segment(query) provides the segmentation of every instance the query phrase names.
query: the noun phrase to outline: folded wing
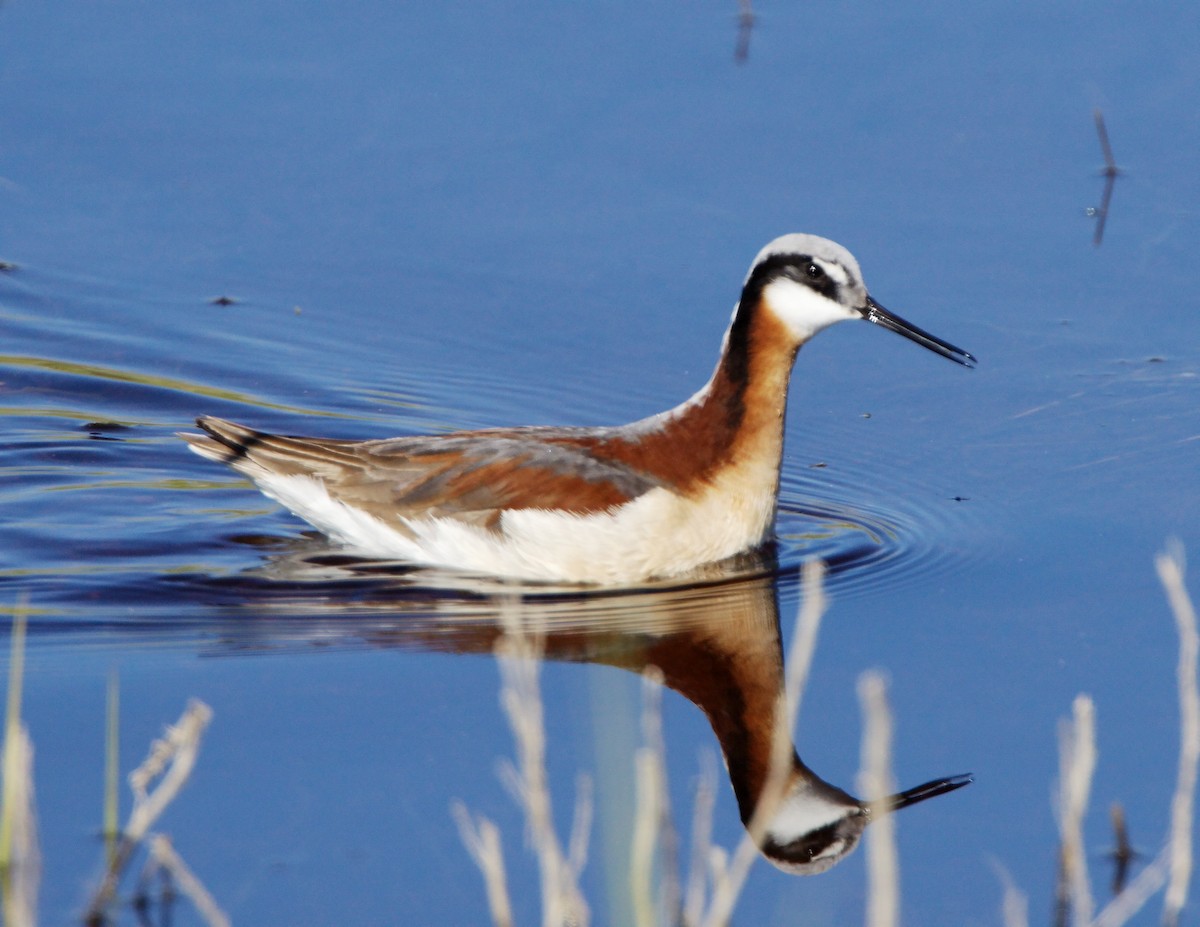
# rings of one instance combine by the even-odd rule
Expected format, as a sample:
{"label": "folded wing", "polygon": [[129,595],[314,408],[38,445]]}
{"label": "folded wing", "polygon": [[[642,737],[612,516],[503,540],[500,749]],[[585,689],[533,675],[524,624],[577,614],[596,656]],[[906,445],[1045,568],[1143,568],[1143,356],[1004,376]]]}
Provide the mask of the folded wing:
{"label": "folded wing", "polygon": [[656,478],[604,454],[604,443],[592,433],[574,429],[544,428],[466,432],[440,436],[417,436],[363,442],[271,435],[211,416],[196,420],[205,433],[181,435],[198,454],[227,464],[260,484],[283,477],[305,477],[319,481],[330,497],[394,525],[400,519],[451,518],[497,530],[502,511],[527,508],[553,509],[580,515],[607,510],[632,500],[660,484]]}

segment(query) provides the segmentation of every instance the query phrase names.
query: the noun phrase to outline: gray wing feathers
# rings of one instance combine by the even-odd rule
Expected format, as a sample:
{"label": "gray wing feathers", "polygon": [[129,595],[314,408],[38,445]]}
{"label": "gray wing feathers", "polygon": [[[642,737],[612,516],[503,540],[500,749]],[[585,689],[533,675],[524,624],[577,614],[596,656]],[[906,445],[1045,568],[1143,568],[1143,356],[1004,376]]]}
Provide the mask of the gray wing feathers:
{"label": "gray wing feathers", "polygon": [[323,482],[330,495],[391,522],[400,517],[438,516],[494,524],[504,509],[531,507],[529,498],[538,498],[538,507],[562,508],[582,514],[625,502],[659,485],[658,481],[622,462],[597,455],[578,439],[581,432],[565,429],[524,429],[515,431],[463,433],[443,436],[417,436],[358,442],[270,435],[210,416],[196,420],[205,433],[181,435],[198,454],[227,464],[253,479],[274,475],[315,477]]}

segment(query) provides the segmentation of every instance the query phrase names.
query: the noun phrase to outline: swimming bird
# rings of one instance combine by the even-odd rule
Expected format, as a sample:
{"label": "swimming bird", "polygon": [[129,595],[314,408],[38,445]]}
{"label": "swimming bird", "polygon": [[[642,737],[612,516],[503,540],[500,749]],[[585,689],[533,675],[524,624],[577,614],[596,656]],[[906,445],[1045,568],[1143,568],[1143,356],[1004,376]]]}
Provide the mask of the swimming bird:
{"label": "swimming bird", "polygon": [[196,421],[205,434],[181,434],[197,454],[229,465],[255,482],[261,491],[348,548],[362,555],[532,581],[622,585],[680,575],[762,545],[771,537],[778,497],[788,383],[798,349],[821,330],[847,319],[866,319],[964,366],[974,367],[975,357],[889,312],[869,295],[857,261],[842,245],[814,235],[789,233],[760,250],[745,279],[711,379],[677,407],[627,425],[609,427],[528,427],[356,441],[274,435],[206,415]]}

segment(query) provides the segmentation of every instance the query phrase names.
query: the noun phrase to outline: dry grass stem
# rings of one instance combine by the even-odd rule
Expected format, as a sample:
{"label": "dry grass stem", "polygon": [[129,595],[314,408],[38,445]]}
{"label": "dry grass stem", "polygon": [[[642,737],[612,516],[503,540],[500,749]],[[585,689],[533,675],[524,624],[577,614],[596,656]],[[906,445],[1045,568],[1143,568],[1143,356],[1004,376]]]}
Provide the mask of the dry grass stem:
{"label": "dry grass stem", "polygon": [[[202,735],[212,717],[212,708],[199,700],[191,699],[176,725],[168,726],[163,737],[153,742],[146,760],[130,774],[129,781],[134,797],[134,807],[124,830],[124,839],[139,843],[186,783],[197,759]],[[150,786],[156,779],[158,784],[151,793]]]}
{"label": "dry grass stem", "polygon": [[[644,897],[655,907],[655,922],[679,923],[682,907],[679,866],[679,838],[675,828],[667,783],[666,749],[662,725],[661,703],[664,680],[661,669],[648,665],[643,672],[642,746],[636,755],[638,804],[635,819],[633,856],[641,856],[646,866],[638,875],[639,879],[657,875],[657,897],[648,891]],[[649,889],[651,883],[647,881],[644,888]]]}
{"label": "dry grass stem", "polygon": [[717,784],[716,762],[712,753],[706,751],[702,754],[701,765],[693,805],[691,858],[682,914],[682,927],[697,927],[701,922],[707,897],[708,875],[712,866],[712,853],[711,834]]}
{"label": "dry grass stem", "polygon": [[[528,827],[527,836],[541,871],[542,923],[548,927],[587,925],[591,916],[577,881],[587,862],[588,839],[592,828],[592,781],[583,775],[578,782],[575,810],[566,854],[554,828],[552,800],[546,774],[546,735],[539,682],[542,636],[525,627],[519,597],[500,599],[499,616],[504,630],[495,647],[500,674],[500,700],[516,746],[516,761],[499,764],[500,778],[521,808]],[[474,820],[459,801],[450,806],[464,844],[483,877],[493,924],[510,926],[513,919],[498,828],[487,817]]]}
{"label": "dry grass stem", "polygon": [[635,755],[636,789],[634,823],[630,860],[630,885],[634,923],[642,927],[652,927],[660,920],[654,888],[656,864],[661,864],[664,895],[662,902],[665,910],[674,912],[678,904],[678,877],[674,871],[674,860],[665,858],[671,853],[667,831],[670,815],[666,784],[665,748],[661,723],[661,700],[662,672],[651,665],[644,671],[642,688],[643,702],[642,718],[643,744]]}
{"label": "dry grass stem", "polygon": [[27,730],[21,720],[25,642],[27,623],[27,606],[23,600],[15,609],[10,653],[2,769],[3,778],[0,813],[0,890],[3,896],[4,927],[31,927],[36,921],[36,903],[41,871],[41,860],[37,836],[33,776],[33,746]]}
{"label": "dry grass stem", "polygon": [[105,776],[104,789],[103,832],[106,854],[106,865],[111,866],[116,855],[119,833],[119,724],[120,711],[119,694],[119,678],[113,670],[109,675],[106,697]]}
{"label": "dry grass stem", "polygon": [[[134,851],[146,837],[150,829],[187,782],[198,756],[202,735],[212,717],[212,710],[202,701],[191,699],[177,723],[167,727],[163,737],[153,741],[147,759],[128,777],[134,798],[134,805],[115,852],[109,861],[104,878],[91,899],[85,921],[90,924],[104,923],[104,910],[112,900],[125,867]],[[157,781],[157,785],[150,791],[151,785]]]}
{"label": "dry grass stem", "polygon": [[149,841],[149,852],[155,863],[170,873],[175,883],[187,897],[209,927],[229,927],[230,921],[228,917],[220,908],[212,896],[175,851],[169,839],[165,835],[155,834]]}
{"label": "dry grass stem", "polygon": [[1008,871],[998,862],[992,859],[992,865],[998,876],[1003,886],[1002,908],[1002,920],[1005,927],[1028,927],[1028,898],[1016,885]]}
{"label": "dry grass stem", "polygon": [[1200,757],[1200,694],[1197,687],[1197,661],[1200,648],[1195,611],[1184,585],[1184,557],[1181,547],[1176,544],[1168,552],[1157,556],[1156,566],[1176,620],[1180,649],[1177,673],[1180,709],[1180,750],[1176,789],[1172,800],[1170,834],[1168,840],[1170,855],[1170,870],[1164,902],[1163,920],[1169,927],[1178,923],[1180,913],[1186,901],[1193,862],[1192,834],[1198,761]]}
{"label": "dry grass stem", "polygon": [[793,747],[792,738],[796,729],[806,681],[808,677],[815,650],[820,623],[827,607],[827,598],[823,590],[824,566],[822,561],[814,560],[804,563],[802,574],[803,602],[797,618],[791,646],[787,656],[785,683],[787,706],[786,718],[787,728],[776,741],[776,762],[781,752],[785,762],[789,761]]}
{"label": "dry grass stem", "polygon": [[[1088,696],[1080,695],[1075,700],[1073,721],[1060,724],[1060,788],[1058,806],[1061,841],[1059,884],[1057,888],[1057,923],[1066,924],[1069,915],[1074,924],[1095,927],[1123,927],[1166,884],[1162,921],[1170,927],[1176,926],[1186,901],[1192,866],[1192,831],[1194,824],[1194,800],[1200,756],[1200,695],[1197,684],[1197,666],[1200,648],[1195,611],[1184,586],[1184,555],[1177,542],[1156,558],[1156,567],[1175,617],[1179,638],[1178,685],[1180,708],[1180,751],[1177,784],[1171,807],[1171,824],[1165,848],[1094,917],[1081,829],[1096,758],[1094,735],[1094,707]],[[1117,839],[1117,857],[1132,857],[1119,805],[1112,812]]]}
{"label": "dry grass stem", "polygon": [[[751,835],[762,830],[768,817],[764,816],[755,830],[748,829],[731,856],[722,851],[710,853],[711,870],[713,882],[709,908],[702,922],[705,927],[724,927],[729,923],[732,913],[752,866],[759,854],[758,845]],[[760,817],[756,811],[751,826]],[[777,789],[772,805],[778,802]]]}
{"label": "dry grass stem", "polygon": [[[522,806],[529,826],[529,838],[539,863],[543,904],[543,923],[548,927],[589,924],[590,912],[578,886],[578,873],[564,852],[553,826],[551,798],[545,767],[545,741],[542,704],[539,685],[540,658],[542,649],[540,635],[530,634],[523,625],[519,599],[509,598],[501,603],[500,613],[505,632],[495,647],[502,680],[501,702],[514,735],[517,758],[517,766],[509,766],[505,776]],[[587,809],[575,813],[576,833],[570,838],[580,866],[586,857],[578,848],[586,844],[590,814],[590,786],[579,792],[579,801],[586,803]]]}
{"label": "dry grass stem", "polygon": [[6,699],[5,735],[3,765],[3,813],[0,817],[0,866],[7,868],[13,863],[14,817],[18,809],[15,791],[21,787],[19,772],[21,764],[19,760],[23,683],[23,671],[27,617],[26,606],[21,602],[14,611]]}
{"label": "dry grass stem", "polygon": [[1094,704],[1088,695],[1079,695],[1074,699],[1072,720],[1059,722],[1060,769],[1058,803],[1060,839],[1060,865],[1059,908],[1069,907],[1072,922],[1077,925],[1088,925],[1092,920],[1093,904],[1082,834],[1082,824],[1087,805],[1096,761]]}
{"label": "dry grass stem", "polygon": [[483,876],[492,922],[495,927],[511,927],[513,920],[499,830],[492,820],[482,816],[474,820],[464,805],[456,800],[450,808],[457,825],[463,844]]}
{"label": "dry grass stem", "polygon": [[594,812],[593,785],[591,777],[585,773],[580,773],[576,780],[576,799],[572,824],[568,844],[568,864],[575,878],[579,879],[587,863],[592,821]]}
{"label": "dry grass stem", "polygon": [[[862,744],[862,770],[858,779],[860,791],[867,802],[876,803],[896,791],[891,772],[892,717],[887,701],[885,680],[880,673],[869,671],[859,676],[858,693],[865,720]],[[895,841],[894,816],[886,811],[873,819],[866,836],[866,860],[868,880],[868,904],[866,920],[867,927],[895,927],[898,921],[899,901],[899,867]]]}
{"label": "dry grass stem", "polygon": [[820,561],[808,561],[803,568],[803,598],[786,663],[785,693],[781,694],[773,733],[771,769],[744,836],[724,871],[714,882],[711,904],[703,923],[707,927],[722,927],[728,923],[752,865],[758,857],[762,833],[775,812],[786,788],[794,747],[793,735],[801,697],[815,649],[818,630],[826,605],[822,585],[824,566]]}
{"label": "dry grass stem", "polygon": [[11,717],[6,730],[4,752],[4,816],[7,837],[2,875],[4,927],[32,927],[36,922],[37,896],[41,871],[41,859],[37,836],[33,780],[33,747],[26,727],[18,722],[14,731]]}

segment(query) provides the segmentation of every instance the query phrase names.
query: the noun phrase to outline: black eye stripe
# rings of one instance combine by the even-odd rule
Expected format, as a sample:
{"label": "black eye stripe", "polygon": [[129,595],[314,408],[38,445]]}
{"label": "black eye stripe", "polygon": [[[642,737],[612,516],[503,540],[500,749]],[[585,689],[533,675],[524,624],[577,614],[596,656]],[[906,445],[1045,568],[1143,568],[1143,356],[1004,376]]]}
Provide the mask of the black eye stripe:
{"label": "black eye stripe", "polygon": [[842,822],[837,821],[810,832],[784,844],[770,836],[764,843],[764,848],[770,855],[793,862],[804,863],[810,862],[819,855],[829,850],[835,843],[844,844],[845,840],[839,829]]}
{"label": "black eye stripe", "polygon": [[[834,301],[838,301],[841,287],[835,278],[814,255],[805,253],[776,253],[768,256],[754,266],[743,289],[742,302],[743,306],[751,306],[757,303],[764,287],[774,280],[785,277]],[[816,268],[818,273],[815,277],[810,272],[810,268]]]}
{"label": "black eye stripe", "polygon": [[836,301],[840,284],[819,264],[806,256],[802,256],[794,263],[785,267],[781,273]]}

